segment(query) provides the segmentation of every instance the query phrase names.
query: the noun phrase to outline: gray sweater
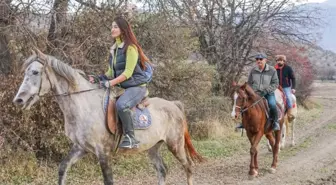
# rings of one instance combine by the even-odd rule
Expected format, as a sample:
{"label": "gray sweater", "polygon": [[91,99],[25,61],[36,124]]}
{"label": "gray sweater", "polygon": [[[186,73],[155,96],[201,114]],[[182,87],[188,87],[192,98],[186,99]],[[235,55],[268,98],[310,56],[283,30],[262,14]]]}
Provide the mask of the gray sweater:
{"label": "gray sweater", "polygon": [[271,93],[275,91],[279,85],[279,81],[277,75],[276,69],[273,67],[267,64],[266,63],[264,70],[260,70],[259,67],[256,67],[252,69],[249,75],[248,82],[248,84],[252,87],[255,92],[259,94],[263,93],[267,94]]}

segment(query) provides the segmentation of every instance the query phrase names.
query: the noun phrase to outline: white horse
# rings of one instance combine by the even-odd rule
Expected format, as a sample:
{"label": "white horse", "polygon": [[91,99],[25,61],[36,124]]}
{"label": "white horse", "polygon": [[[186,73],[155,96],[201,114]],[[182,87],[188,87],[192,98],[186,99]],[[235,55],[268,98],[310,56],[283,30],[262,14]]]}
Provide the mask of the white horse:
{"label": "white horse", "polygon": [[[289,119],[287,113],[284,116],[284,123],[282,127],[281,134],[280,146],[279,150],[280,152],[280,149],[284,149],[286,144],[286,137],[289,133],[290,127],[292,136],[291,141],[291,146],[295,146],[295,137],[294,133],[295,129],[295,123],[297,116],[297,108],[296,97],[293,93],[291,97],[292,98],[292,102],[293,106],[292,112],[293,118],[291,119]],[[283,94],[277,89],[275,92],[276,99],[278,100],[282,100],[283,98]],[[272,151],[272,149],[268,141],[268,150],[271,151]]]}
{"label": "white horse", "polygon": [[[37,50],[38,55],[35,53],[26,60],[23,66],[25,70],[25,77],[13,101],[16,104],[21,105],[28,110],[39,98],[47,93],[52,92],[64,115],[65,127],[65,134],[70,138],[73,143],[71,150],[68,155],[61,163],[59,167],[59,185],[64,185],[67,171],[75,162],[89,152],[95,154],[99,161],[104,179],[104,184],[109,185],[113,184],[112,171],[109,165],[108,155],[112,154],[112,149],[118,145],[113,135],[107,129],[102,105],[104,90],[98,88],[98,85],[89,83],[82,75],[81,71],[72,68],[54,57],[46,55]],[[158,150],[163,143],[167,143],[168,148],[183,166],[186,172],[188,185],[192,185],[192,173],[191,166],[192,160],[202,160],[202,158],[195,150],[191,142],[183,109],[182,103],[177,101],[169,101],[159,98],[150,98],[148,108],[152,118],[152,124],[147,130],[136,130],[135,134],[140,143],[139,148],[128,150],[119,150],[120,153],[135,153],[147,151],[152,162],[157,172],[159,181],[159,185],[165,185],[166,169],[163,160]]]}
{"label": "white horse", "polygon": [[295,124],[297,117],[298,112],[297,107],[296,97],[293,93],[291,97],[293,106],[292,113],[293,117],[292,119],[288,119],[287,113],[285,116],[285,123],[283,127],[283,130],[281,144],[280,146],[282,150],[285,147],[286,143],[286,137],[290,132],[291,134],[291,146],[295,146]]}

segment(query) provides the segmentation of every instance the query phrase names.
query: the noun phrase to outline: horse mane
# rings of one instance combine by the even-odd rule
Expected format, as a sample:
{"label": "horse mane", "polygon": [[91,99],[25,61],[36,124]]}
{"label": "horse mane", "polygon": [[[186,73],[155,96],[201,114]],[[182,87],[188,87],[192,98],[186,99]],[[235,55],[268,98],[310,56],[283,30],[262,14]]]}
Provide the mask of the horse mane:
{"label": "horse mane", "polygon": [[248,97],[250,97],[254,100],[259,97],[259,95],[255,93],[255,92],[251,87],[250,85],[246,84],[245,89],[246,94],[247,92]]}
{"label": "horse mane", "polygon": [[37,56],[35,54],[31,55],[28,59],[26,59],[22,65],[21,70],[22,71],[23,71],[32,63],[37,60]]}
{"label": "horse mane", "polygon": [[[246,83],[245,90],[245,91],[250,99],[255,102],[256,101],[258,101],[261,97],[256,93],[255,92],[252,88],[252,87],[247,84]],[[266,102],[264,101],[263,100],[261,104],[259,103],[254,106],[258,106],[262,109],[266,111],[267,111],[268,107],[267,109],[268,106]]]}
{"label": "horse mane", "polygon": [[[48,55],[47,54],[48,60],[44,63],[45,62],[41,62],[43,63],[49,67],[56,73],[62,77],[64,77],[71,85],[75,87],[76,81],[76,77],[78,73],[83,75],[86,74],[82,71],[81,70],[72,68],[72,67],[65,63],[59,60],[52,56]],[[26,69],[30,64],[38,60],[37,55],[33,54],[24,62],[22,66],[22,70]]]}

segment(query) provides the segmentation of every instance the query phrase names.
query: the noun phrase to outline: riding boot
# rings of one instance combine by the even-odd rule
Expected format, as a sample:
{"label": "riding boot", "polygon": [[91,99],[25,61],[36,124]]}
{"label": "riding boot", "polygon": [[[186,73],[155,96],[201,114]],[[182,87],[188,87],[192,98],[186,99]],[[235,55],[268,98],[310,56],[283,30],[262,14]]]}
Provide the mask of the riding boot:
{"label": "riding boot", "polygon": [[280,130],[280,126],[278,120],[278,113],[276,108],[272,110],[271,108],[270,114],[271,112],[271,117],[273,121],[273,125],[272,129],[275,131],[276,131]]}
{"label": "riding boot", "polygon": [[245,128],[244,127],[242,123],[238,123],[236,126],[237,129],[241,128]]}
{"label": "riding boot", "polygon": [[123,137],[120,144],[119,143],[119,148],[126,148],[130,149],[133,148],[137,148],[139,143],[135,138],[133,120],[132,111],[129,109],[125,109],[125,110],[118,112],[118,114],[121,120],[123,128]]}
{"label": "riding boot", "polygon": [[274,121],[273,124],[273,131],[277,131],[280,130],[280,126],[278,121]]}
{"label": "riding boot", "polygon": [[290,122],[295,119],[295,116],[293,114],[293,108],[289,108],[287,111],[288,121]]}

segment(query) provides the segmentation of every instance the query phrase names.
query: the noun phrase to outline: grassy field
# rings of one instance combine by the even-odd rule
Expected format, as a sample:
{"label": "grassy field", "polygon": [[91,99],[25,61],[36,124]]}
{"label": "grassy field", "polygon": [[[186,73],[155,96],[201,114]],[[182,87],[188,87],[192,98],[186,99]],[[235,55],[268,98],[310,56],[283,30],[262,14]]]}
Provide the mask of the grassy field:
{"label": "grassy field", "polygon": [[[38,161],[31,152],[23,151],[12,151],[7,147],[0,149],[0,160],[1,164],[0,173],[0,184],[56,184],[58,171],[58,162]],[[246,136],[242,137],[240,132],[234,132],[232,124],[222,124],[217,121],[210,123],[213,128],[208,130],[208,139],[203,139],[193,140],[196,149],[209,160],[216,160],[221,158],[230,157],[237,154],[248,153],[249,149],[249,143]],[[112,166],[115,177],[122,177],[130,174],[135,175],[148,175],[153,176],[155,173],[145,153],[136,155],[119,155],[116,157],[112,157]],[[75,164],[69,171],[67,178],[69,184],[75,185],[94,184],[102,184],[102,178],[100,169],[97,159],[92,155],[88,155]],[[310,122],[320,116],[322,111],[322,107],[315,103],[312,109],[308,110],[300,109],[296,129],[300,128],[306,123]],[[180,168],[180,166],[173,156],[164,146],[161,151],[169,170]],[[307,138],[301,145],[289,149],[283,157],[290,155],[294,155],[299,150],[306,148],[311,142],[311,138]],[[329,129],[336,129],[331,123]]]}

